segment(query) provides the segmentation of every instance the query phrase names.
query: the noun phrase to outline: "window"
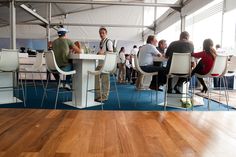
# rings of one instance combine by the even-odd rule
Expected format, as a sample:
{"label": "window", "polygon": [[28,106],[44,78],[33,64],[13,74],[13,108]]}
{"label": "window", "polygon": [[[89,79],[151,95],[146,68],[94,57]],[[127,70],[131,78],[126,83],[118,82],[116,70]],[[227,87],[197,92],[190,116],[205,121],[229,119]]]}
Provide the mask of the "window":
{"label": "window", "polygon": [[170,26],[168,28],[157,34],[157,39],[159,40],[163,39],[167,40],[167,43],[170,44],[171,42],[179,39],[180,31],[180,21],[177,22]]}
{"label": "window", "polygon": [[223,26],[223,34],[222,47],[227,53],[231,54],[236,55],[236,51],[235,53],[236,47],[236,21],[235,17],[236,13],[236,9],[233,10],[228,12],[227,11],[224,15]]}

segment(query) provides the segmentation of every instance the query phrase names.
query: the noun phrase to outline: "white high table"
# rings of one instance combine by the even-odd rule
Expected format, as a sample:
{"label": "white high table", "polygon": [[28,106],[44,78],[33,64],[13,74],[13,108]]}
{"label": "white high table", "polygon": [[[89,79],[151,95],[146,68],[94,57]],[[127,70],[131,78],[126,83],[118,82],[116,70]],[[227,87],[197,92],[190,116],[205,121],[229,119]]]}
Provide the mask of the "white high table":
{"label": "white high table", "polygon": [[[76,73],[74,77],[73,76],[72,85],[74,90],[73,92],[72,101],[68,102],[65,102],[65,104],[78,108],[85,108],[86,106],[86,89],[87,83],[88,80],[89,82],[88,87],[90,89],[94,89],[95,87],[95,80],[94,76],[91,75],[89,79],[87,80],[88,70],[89,71],[95,70],[96,66],[96,60],[103,60],[105,59],[105,55],[87,54],[71,54],[69,58],[73,60],[73,67],[76,71]],[[88,107],[93,106],[100,105],[100,103],[94,101],[95,97],[95,94],[90,92],[88,92],[88,104],[87,102]]]}

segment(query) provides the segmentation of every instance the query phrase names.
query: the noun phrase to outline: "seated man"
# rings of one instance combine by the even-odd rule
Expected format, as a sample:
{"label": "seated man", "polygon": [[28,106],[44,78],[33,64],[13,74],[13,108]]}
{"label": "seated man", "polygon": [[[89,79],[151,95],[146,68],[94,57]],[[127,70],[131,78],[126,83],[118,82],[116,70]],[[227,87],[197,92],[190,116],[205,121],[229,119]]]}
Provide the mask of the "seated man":
{"label": "seated man", "polygon": [[[167,49],[165,56],[167,58],[168,58],[166,69],[167,74],[168,74],[170,67],[172,59],[173,52],[174,53],[193,53],[194,51],[194,47],[192,43],[192,42],[189,41],[189,33],[185,31],[180,34],[180,39],[171,43]],[[174,88],[176,94],[180,94],[179,88],[182,87],[184,81],[186,81],[186,79],[180,77],[175,86],[174,87]],[[172,93],[172,79],[169,79],[168,84],[168,93]]]}
{"label": "seated man", "polygon": [[[71,71],[72,69],[72,65],[69,61],[69,55],[70,49],[72,49],[74,53],[80,53],[80,49],[76,46],[74,44],[71,40],[66,37],[66,33],[69,31],[64,28],[59,28],[58,31],[58,38],[52,42],[52,50],[54,51],[55,57],[58,67],[65,71]],[[69,84],[71,79],[71,76],[69,75],[67,76],[66,77],[65,85],[64,87],[69,90],[71,89]],[[55,73],[53,74],[57,82],[59,81],[59,74],[55,74]],[[63,87],[63,84],[60,84],[60,87]]]}
{"label": "seated man", "polygon": [[149,35],[147,39],[147,44],[141,47],[140,51],[139,52],[138,61],[139,59],[139,65],[141,69],[145,72],[160,72],[158,73],[158,77],[157,84],[158,82],[157,88],[157,89],[159,88],[158,86],[163,85],[165,82],[164,68],[156,66],[153,65],[153,61],[155,56],[161,57],[162,55],[156,48],[157,43],[157,39],[153,35]]}

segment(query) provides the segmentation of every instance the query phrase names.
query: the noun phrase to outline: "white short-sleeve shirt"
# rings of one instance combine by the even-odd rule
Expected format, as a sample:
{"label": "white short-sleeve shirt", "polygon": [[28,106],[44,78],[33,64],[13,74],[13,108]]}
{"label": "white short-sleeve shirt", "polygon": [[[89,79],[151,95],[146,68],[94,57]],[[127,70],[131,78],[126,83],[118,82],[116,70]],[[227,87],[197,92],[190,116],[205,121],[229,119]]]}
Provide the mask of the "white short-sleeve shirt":
{"label": "white short-sleeve shirt", "polygon": [[161,54],[160,53],[156,48],[155,46],[150,44],[145,44],[147,45],[142,46],[140,50],[138,55],[140,56],[138,58],[139,62],[139,66],[144,66],[153,65],[153,57],[159,55],[157,54]]}

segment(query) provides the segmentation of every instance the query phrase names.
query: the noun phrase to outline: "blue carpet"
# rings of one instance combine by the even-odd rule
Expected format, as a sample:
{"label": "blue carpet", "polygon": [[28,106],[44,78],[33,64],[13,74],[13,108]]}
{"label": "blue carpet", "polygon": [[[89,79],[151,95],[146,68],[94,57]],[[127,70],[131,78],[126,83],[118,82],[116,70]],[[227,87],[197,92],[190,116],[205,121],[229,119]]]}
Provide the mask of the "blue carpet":
{"label": "blue carpet", "polygon": [[[156,105],[156,94],[154,90],[151,96],[150,91],[143,91],[139,94],[135,89],[134,85],[124,84],[118,84],[118,90],[121,104],[121,108],[118,107],[118,103],[117,98],[115,92],[110,92],[109,99],[104,102],[104,110],[122,110],[151,111],[162,111],[164,106]],[[37,96],[35,92],[34,87],[28,85],[27,89],[27,93],[26,108],[40,109],[43,92],[42,86],[37,86]],[[71,100],[71,93],[67,93],[65,94],[60,94],[58,100],[57,109],[72,110],[82,110],[77,108],[65,105],[61,102]],[[53,109],[55,100],[55,92],[48,92],[47,97],[44,102],[43,107],[45,109]],[[214,101],[210,101],[210,107],[212,111],[226,111],[228,107],[224,104],[220,104]],[[14,103],[12,104],[0,104],[0,108],[24,108],[24,103]],[[204,100],[205,105],[201,106],[195,106],[194,109],[196,111],[207,111],[207,99]],[[158,104],[163,103],[164,96],[163,92],[158,92]],[[186,110],[186,109],[167,107],[167,111],[182,111]],[[93,106],[95,107],[90,107],[83,110],[101,110],[101,106]],[[22,100],[22,92],[15,95]],[[115,88],[114,87],[113,83],[111,83],[111,89]],[[230,107],[230,111],[231,110],[235,111],[235,109]],[[151,101],[151,97],[154,99]],[[57,85],[53,85],[54,87]],[[190,110],[192,109],[187,109]]]}

